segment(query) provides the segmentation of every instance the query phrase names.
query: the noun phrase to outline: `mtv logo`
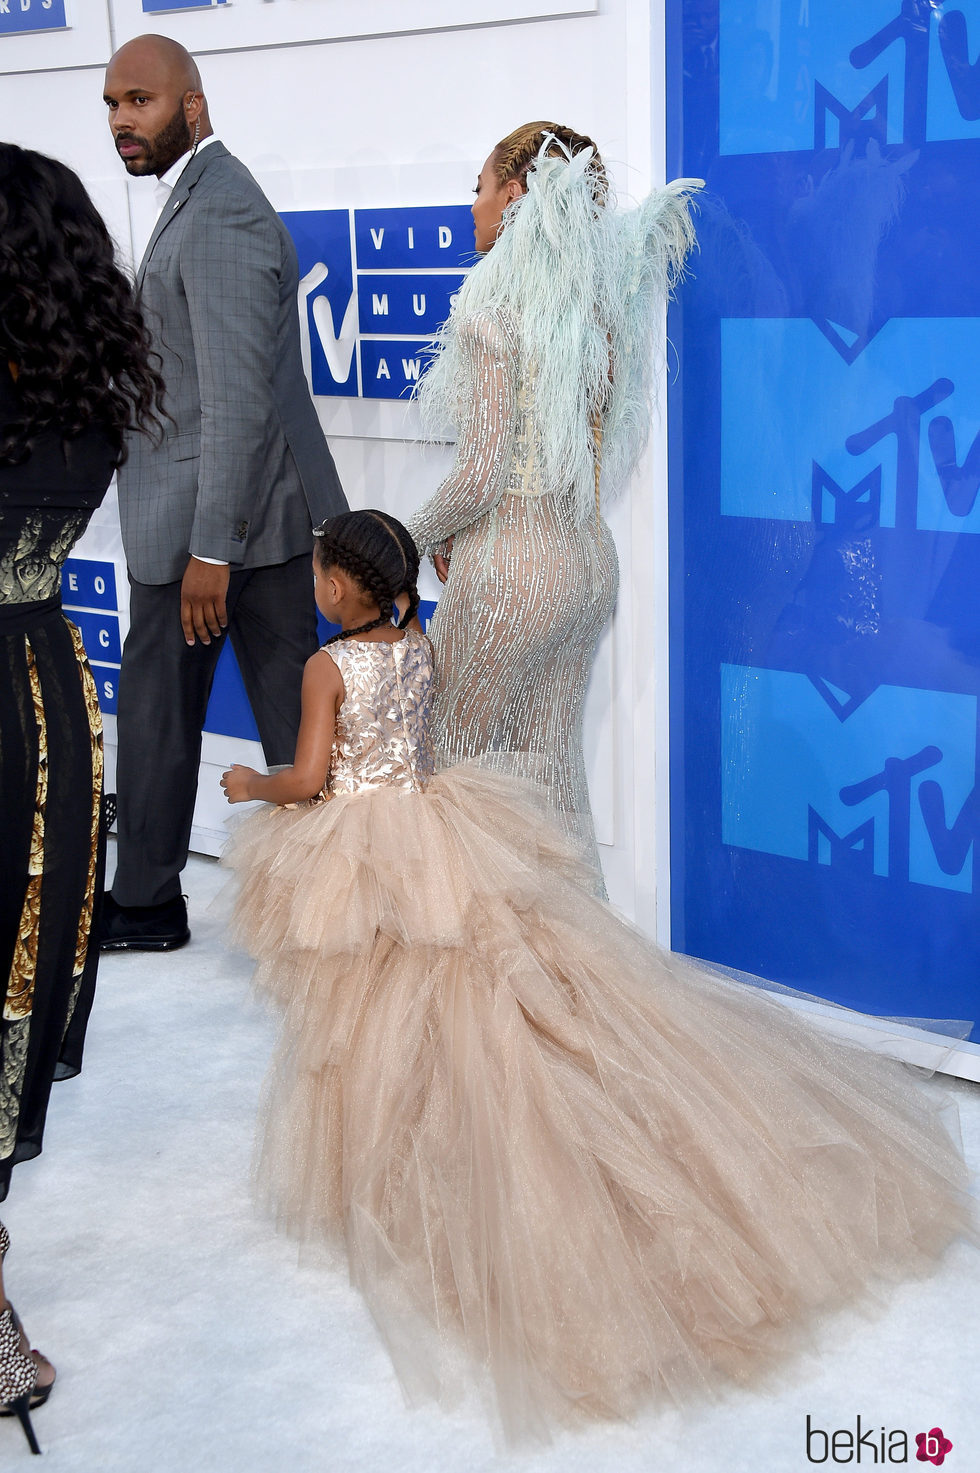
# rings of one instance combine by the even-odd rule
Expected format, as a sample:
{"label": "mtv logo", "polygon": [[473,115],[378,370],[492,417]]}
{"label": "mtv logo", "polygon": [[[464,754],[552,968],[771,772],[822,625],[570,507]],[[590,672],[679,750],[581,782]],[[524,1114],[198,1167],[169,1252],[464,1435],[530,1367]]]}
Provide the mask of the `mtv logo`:
{"label": "mtv logo", "polygon": [[957,0],[953,7],[922,0],[832,0],[771,7],[768,17],[756,6],[754,25],[746,22],[746,6],[739,0],[719,0],[719,133],[721,154],[748,154],[841,147],[875,137],[882,145],[977,137],[980,114],[980,73],[970,59],[980,43],[980,0]]}
{"label": "mtv logo", "polygon": [[951,890],[973,891],[973,841],[960,844],[954,867],[946,829],[964,809],[971,815],[976,771],[977,698],[964,694],[882,685],[861,701],[801,673],[725,664],[721,671],[722,839],[724,843],[840,870],[844,876],[864,873]]}
{"label": "mtv logo", "polygon": [[723,514],[861,528],[877,526],[936,532],[980,532],[980,357],[977,353],[975,318],[893,318],[864,346],[842,329],[804,319],[724,319],[721,326],[721,509]]}
{"label": "mtv logo", "polygon": [[280,215],[294,241],[299,262],[300,279],[299,312],[304,364],[314,394],[328,396],[357,396],[358,388],[356,353],[357,327],[357,304],[349,209],[291,212]]}
{"label": "mtv logo", "polygon": [[426,350],[437,328],[445,321],[474,254],[472,217],[467,206],[420,206],[388,209],[288,212],[281,215],[295,243],[301,271],[299,313],[304,363],[314,395],[380,398],[409,397],[424,367]]}

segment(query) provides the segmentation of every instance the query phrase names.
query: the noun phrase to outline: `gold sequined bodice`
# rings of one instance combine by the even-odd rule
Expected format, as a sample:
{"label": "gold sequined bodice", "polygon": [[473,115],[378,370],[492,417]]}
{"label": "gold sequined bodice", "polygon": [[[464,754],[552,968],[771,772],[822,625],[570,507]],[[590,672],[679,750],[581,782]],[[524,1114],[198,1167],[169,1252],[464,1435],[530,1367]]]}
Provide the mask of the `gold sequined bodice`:
{"label": "gold sequined bodice", "polygon": [[344,680],[345,698],[338,715],[328,786],[332,794],[352,794],[378,787],[395,787],[412,792],[423,791],[434,767],[430,727],[433,660],[430,642],[419,631],[407,630],[403,639],[393,644],[354,639],[337,641],[328,648]]}

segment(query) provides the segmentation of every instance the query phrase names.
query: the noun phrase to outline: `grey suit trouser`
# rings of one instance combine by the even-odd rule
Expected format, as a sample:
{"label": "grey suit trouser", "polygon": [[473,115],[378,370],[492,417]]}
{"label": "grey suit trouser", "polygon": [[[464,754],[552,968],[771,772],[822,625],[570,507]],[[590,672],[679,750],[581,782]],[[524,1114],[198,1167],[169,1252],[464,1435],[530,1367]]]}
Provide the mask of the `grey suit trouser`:
{"label": "grey suit trouser", "polygon": [[122,906],[148,906],[164,903],[180,894],[180,875],[187,859],[197,787],[202,731],[217,662],[226,637],[230,637],[261,738],[266,761],[271,766],[292,763],[299,724],[303,665],[318,646],[309,552],[280,565],[232,571],[227,598],[228,630],[208,646],[186,644],[180,622],[180,583],[145,585],[130,578],[130,630],[124,646],[119,682],[117,778],[118,812],[117,868],[111,895]]}

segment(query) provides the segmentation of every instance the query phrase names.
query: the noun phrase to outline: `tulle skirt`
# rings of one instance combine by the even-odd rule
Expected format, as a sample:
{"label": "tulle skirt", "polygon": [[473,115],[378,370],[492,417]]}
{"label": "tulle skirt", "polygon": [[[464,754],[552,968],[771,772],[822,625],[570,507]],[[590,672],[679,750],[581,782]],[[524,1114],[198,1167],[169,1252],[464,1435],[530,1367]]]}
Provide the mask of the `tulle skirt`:
{"label": "tulle skirt", "polygon": [[507,1432],[518,1435],[584,1416],[623,1417],[645,1403],[752,1381],[785,1355],[818,1312],[852,1301],[875,1282],[924,1272],[972,1219],[964,1165],[940,1113],[902,1065],[833,1039],[775,999],[658,949],[593,896],[593,876],[526,787],[469,763],[440,774],[423,795],[384,788],[293,810],[266,809],[241,825],[226,856],[240,877],[233,930],[258,960],[258,979],[285,1007],[283,1036],[269,1079],[257,1173],[285,1229],[340,1246],[385,1336],[409,1396],[445,1393],[462,1364],[491,1385]]}

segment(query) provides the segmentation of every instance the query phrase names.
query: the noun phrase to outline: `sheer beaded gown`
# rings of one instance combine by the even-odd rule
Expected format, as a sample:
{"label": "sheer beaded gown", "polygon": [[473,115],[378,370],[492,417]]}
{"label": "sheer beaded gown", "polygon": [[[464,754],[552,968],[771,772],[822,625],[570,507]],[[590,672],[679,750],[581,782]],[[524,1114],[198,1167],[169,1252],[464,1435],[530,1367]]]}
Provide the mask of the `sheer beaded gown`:
{"label": "sheer beaded gown", "polygon": [[583,750],[583,707],[598,638],[612,611],[619,583],[615,546],[604,519],[577,520],[571,497],[552,485],[544,472],[534,370],[523,355],[518,321],[507,308],[491,308],[469,317],[459,328],[460,398],[469,404],[451,474],[408,523],[421,552],[434,552],[453,536],[451,572],[429,630],[436,652],[435,739],[440,764],[488,754],[530,755],[534,774],[549,786],[552,801],[572,831],[583,839],[598,870]]}
{"label": "sheer beaded gown", "polygon": [[935,1102],[900,1065],[822,1034],[777,1000],[660,951],[595,898],[595,874],[534,787],[471,760],[434,774],[431,738],[432,650],[424,636],[411,632],[394,645],[348,639],[330,647],[346,688],[324,802],[261,810],[238,829],[226,857],[239,876],[233,928],[259,962],[258,981],[284,1006],[284,1032],[268,1080],[257,1177],[285,1229],[337,1247],[382,1329],[409,1398],[455,1394],[461,1377],[492,1387],[506,1431],[515,1438],[585,1418],[624,1417],[648,1402],[685,1401],[723,1385],[751,1383],[785,1358],[819,1313],[849,1302],[878,1282],[926,1272],[971,1219],[965,1168]]}

